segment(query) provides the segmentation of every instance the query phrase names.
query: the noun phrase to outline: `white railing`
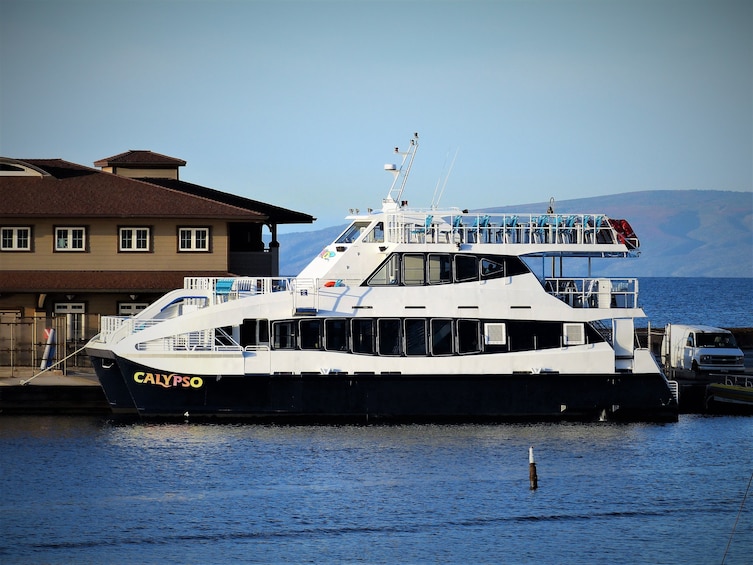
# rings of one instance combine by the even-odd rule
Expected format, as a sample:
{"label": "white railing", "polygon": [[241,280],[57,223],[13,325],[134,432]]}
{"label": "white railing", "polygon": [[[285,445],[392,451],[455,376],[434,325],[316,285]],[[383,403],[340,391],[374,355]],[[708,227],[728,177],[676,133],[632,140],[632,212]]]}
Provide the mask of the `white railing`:
{"label": "white railing", "polygon": [[573,307],[578,308],[638,308],[638,279],[634,278],[545,278],[544,287],[547,292]]}
{"label": "white railing", "polygon": [[630,250],[638,247],[638,240],[636,236],[621,236],[612,226],[608,217],[602,214],[481,214],[436,212],[423,210],[413,210],[389,215],[385,227],[385,237],[387,241],[397,243],[473,243],[536,244],[560,244],[599,245],[625,243]]}
{"label": "white railing", "polygon": [[669,386],[669,388],[676,402],[679,402],[679,385],[678,381],[672,380],[668,380],[667,382]]}
{"label": "white railing", "polygon": [[215,303],[239,298],[252,295],[265,294],[290,290],[295,279],[288,277],[184,277],[184,288],[188,290],[199,290],[212,292],[215,297]]}

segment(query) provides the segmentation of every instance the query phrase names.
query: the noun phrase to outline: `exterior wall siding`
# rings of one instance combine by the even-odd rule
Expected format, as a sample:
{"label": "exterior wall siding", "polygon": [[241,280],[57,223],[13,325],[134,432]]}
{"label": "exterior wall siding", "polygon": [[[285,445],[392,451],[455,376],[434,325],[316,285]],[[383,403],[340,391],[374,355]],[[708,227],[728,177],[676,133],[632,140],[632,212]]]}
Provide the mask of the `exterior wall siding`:
{"label": "exterior wall siding", "polygon": [[[0,270],[38,270],[43,271],[66,270],[117,270],[148,270],[167,271],[171,270],[220,271],[227,269],[228,247],[226,223],[221,221],[144,219],[133,220],[83,219],[52,221],[48,220],[28,222],[14,219],[3,223],[18,225],[33,225],[33,241],[32,252],[0,252]],[[87,230],[86,251],[54,252],[54,228],[64,226],[84,226]],[[178,227],[208,227],[210,231],[210,252],[178,252]],[[149,227],[151,232],[150,252],[119,252],[119,228],[128,226],[139,227]]]}

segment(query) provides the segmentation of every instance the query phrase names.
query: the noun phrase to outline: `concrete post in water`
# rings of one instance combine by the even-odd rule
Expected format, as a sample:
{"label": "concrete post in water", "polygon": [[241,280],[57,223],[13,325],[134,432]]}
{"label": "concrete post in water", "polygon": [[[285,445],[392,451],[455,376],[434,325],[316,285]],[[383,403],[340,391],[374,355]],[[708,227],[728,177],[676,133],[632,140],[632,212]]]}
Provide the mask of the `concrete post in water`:
{"label": "concrete post in water", "polygon": [[534,460],[533,449],[532,445],[529,449],[529,475],[530,489],[533,490],[537,489],[538,484],[536,465]]}

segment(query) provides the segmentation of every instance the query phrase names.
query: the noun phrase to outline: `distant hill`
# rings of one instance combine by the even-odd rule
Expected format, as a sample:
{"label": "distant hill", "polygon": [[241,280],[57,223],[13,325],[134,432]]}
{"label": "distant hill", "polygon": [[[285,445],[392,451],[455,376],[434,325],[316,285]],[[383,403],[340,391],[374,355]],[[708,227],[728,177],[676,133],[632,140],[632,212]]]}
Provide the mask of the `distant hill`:
{"label": "distant hill", "polygon": [[[679,191],[643,191],[557,202],[554,210],[558,213],[604,213],[613,218],[625,218],[630,222],[640,240],[640,257],[631,260],[597,259],[592,264],[594,275],[648,277],[753,277],[753,194],[746,192],[703,190]],[[347,226],[343,224],[312,231],[280,235],[280,274],[295,275]],[[534,203],[525,205],[505,206],[473,211],[493,212],[544,213],[549,203]]]}

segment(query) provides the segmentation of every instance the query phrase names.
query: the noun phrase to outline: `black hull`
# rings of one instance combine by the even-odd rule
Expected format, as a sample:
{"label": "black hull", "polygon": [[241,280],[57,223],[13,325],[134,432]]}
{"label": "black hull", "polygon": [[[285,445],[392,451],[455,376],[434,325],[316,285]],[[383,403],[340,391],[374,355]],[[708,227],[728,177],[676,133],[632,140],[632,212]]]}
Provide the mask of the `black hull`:
{"label": "black hull", "polygon": [[102,388],[105,397],[114,415],[129,415],[134,416],[138,415],[138,411],[127,387],[123,376],[117,363],[111,358],[104,358],[91,355],[90,359]]}
{"label": "black hull", "polygon": [[[567,375],[554,373],[497,375],[311,374],[297,375],[228,375],[224,376],[168,375],[123,359],[116,359],[123,386],[129,393],[126,398],[121,388],[108,381],[107,388],[125,403],[116,407],[123,413],[133,412],[134,406],[142,418],[203,420],[210,419],[245,420],[280,423],[471,422],[516,421],[594,421],[602,419],[613,421],[676,422],[679,408],[661,374],[599,374]],[[112,379],[115,372],[111,370],[106,378]],[[99,375],[103,368],[94,363]]]}

